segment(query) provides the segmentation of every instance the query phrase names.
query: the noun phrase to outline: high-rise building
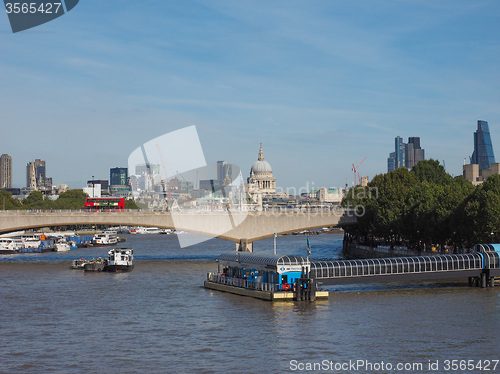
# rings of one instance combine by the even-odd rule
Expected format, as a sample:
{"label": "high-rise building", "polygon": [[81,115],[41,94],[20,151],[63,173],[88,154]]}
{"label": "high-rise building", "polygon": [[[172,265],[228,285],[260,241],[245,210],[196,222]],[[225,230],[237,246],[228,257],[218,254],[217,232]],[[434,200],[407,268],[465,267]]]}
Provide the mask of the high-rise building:
{"label": "high-rise building", "polygon": [[401,167],[405,166],[405,143],[404,143],[402,138],[398,136],[395,139],[395,168],[397,169]]}
{"label": "high-rise building", "polygon": [[7,154],[2,154],[0,157],[0,188],[12,188],[12,157]]}
{"label": "high-rise building", "polygon": [[137,164],[135,168],[135,174],[140,176],[141,175],[145,174],[146,175],[160,175],[160,164],[146,163],[142,163],[144,164]]}
{"label": "high-rise building", "polygon": [[405,166],[410,169],[420,161],[425,160],[425,150],[421,148],[420,143],[420,137],[409,137],[408,142],[405,146],[406,151],[407,155],[406,164]]}
{"label": "high-rise building", "polygon": [[420,146],[420,137],[409,137],[408,143],[404,143],[401,137],[397,136],[395,139],[395,151],[391,152],[387,160],[387,168],[388,172],[393,171],[399,168],[404,167],[411,169],[416,164],[420,161],[425,159],[425,151]]}
{"label": "high-rise building", "polygon": [[491,168],[491,164],[495,163],[495,159],[490,134],[488,123],[487,121],[477,120],[477,129],[474,133],[474,149],[473,153],[471,157],[471,164],[479,164],[479,170],[487,169]]}
{"label": "high-rise building", "polygon": [[128,168],[123,168],[117,167],[115,168],[111,168],[110,171],[110,185],[115,186],[122,185],[122,186],[127,184],[128,172]]}
{"label": "high-rise building", "polygon": [[221,184],[225,176],[224,167],[226,164],[226,162],[224,161],[217,161],[217,179]]}
{"label": "high-rise building", "polygon": [[387,161],[388,172],[394,171],[396,169],[395,164],[396,166],[396,154],[395,152],[391,152]]}
{"label": "high-rise building", "polygon": [[52,180],[50,178],[46,178],[46,161],[39,159],[37,159],[33,162],[29,162],[27,165],[26,180],[26,187],[34,189],[39,189],[50,188],[52,184]]}
{"label": "high-rise building", "polygon": [[224,184],[224,179],[225,181],[226,175],[231,181],[232,179],[232,173],[233,169],[232,168],[232,164],[228,163],[224,161],[217,161],[217,179],[220,184]]}

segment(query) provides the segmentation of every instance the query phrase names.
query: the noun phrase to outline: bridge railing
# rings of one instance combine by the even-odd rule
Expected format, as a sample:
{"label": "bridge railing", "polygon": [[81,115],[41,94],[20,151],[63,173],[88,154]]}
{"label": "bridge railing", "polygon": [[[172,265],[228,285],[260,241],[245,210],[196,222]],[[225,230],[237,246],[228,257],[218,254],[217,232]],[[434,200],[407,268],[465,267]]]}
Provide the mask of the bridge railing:
{"label": "bridge railing", "polygon": [[230,277],[226,276],[216,273],[207,273],[207,280],[214,283],[222,284],[237,287],[248,289],[256,290],[266,292],[275,292],[279,290],[278,285],[272,283],[268,283],[252,281],[246,279]]}
{"label": "bridge railing", "polygon": [[326,209],[321,207],[304,207],[302,208],[293,208],[271,209],[259,211],[247,211],[235,209],[225,210],[218,210],[184,209],[171,211],[163,209],[128,209],[117,211],[88,211],[83,209],[77,210],[48,209],[10,210],[0,210],[0,214],[19,215],[42,213],[52,213],[56,214],[67,213],[108,214],[113,213],[113,214],[126,212],[127,213],[138,213],[177,214],[187,213],[203,215],[203,214],[224,213],[222,214],[237,213],[267,215],[272,215],[291,214],[295,215],[306,214],[331,214],[340,216],[344,215],[350,217],[357,215],[354,210],[339,208],[330,208]]}

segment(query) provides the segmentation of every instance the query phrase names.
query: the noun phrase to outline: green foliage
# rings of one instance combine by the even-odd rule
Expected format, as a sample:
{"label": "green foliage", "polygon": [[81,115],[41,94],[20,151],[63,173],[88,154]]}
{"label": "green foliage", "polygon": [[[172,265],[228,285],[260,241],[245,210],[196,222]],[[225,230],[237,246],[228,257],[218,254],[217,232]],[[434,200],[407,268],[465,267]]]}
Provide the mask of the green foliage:
{"label": "green foliage", "polygon": [[[33,209],[38,210],[48,210],[52,209],[63,210],[77,210],[84,209],[85,199],[89,196],[80,189],[72,189],[60,194],[58,199],[54,201],[45,196],[39,191],[32,191],[22,202],[12,197],[12,194],[4,190],[0,190],[0,209],[2,209],[5,201],[5,210],[18,209],[22,209],[29,210]],[[125,209],[140,209],[135,202],[131,200],[125,200]]]}
{"label": "green foliage", "polygon": [[0,209],[5,210],[16,210],[21,208],[21,203],[18,199],[14,198],[13,198],[11,193],[5,190],[0,190]]}
{"label": "green foliage", "polygon": [[[477,189],[462,177],[452,178],[437,161],[433,160],[420,161],[411,171],[403,168],[385,174],[375,176],[366,189],[371,192],[365,196],[360,193],[360,189],[351,189],[343,201],[343,205],[362,207],[365,214],[358,218],[358,224],[344,228],[350,233],[356,235],[372,235],[388,239],[399,238],[412,242],[421,241],[429,243],[443,244],[447,242],[458,242],[484,239],[486,232],[495,226],[500,234],[500,175],[484,183],[481,189]],[[484,209],[488,209],[490,213],[485,217]],[[468,232],[474,227],[473,234]],[[499,219],[493,220],[494,214]],[[474,219],[477,225],[471,223]],[[487,226],[485,220],[490,220]]]}
{"label": "green foliage", "polygon": [[460,206],[459,211],[463,218],[459,223],[461,230],[464,230],[464,239],[470,242],[485,242],[498,241],[500,236],[500,175],[493,175],[475,189],[471,195]]}
{"label": "green foliage", "polygon": [[413,167],[412,172],[415,176],[421,183],[425,181],[434,184],[442,185],[451,183],[453,179],[449,174],[447,174],[443,166],[436,160],[430,159],[428,160],[423,160],[419,162]]}
{"label": "green foliage", "polygon": [[132,200],[125,200],[125,209],[139,209],[139,208],[136,203]]}
{"label": "green foliage", "polygon": [[85,199],[89,196],[81,190],[74,189],[72,190],[68,190],[60,194],[59,198],[53,202],[52,209],[67,209],[74,210],[83,209],[84,207]]}
{"label": "green foliage", "polygon": [[41,191],[32,191],[27,197],[22,200],[22,203],[23,209],[50,209],[51,201],[47,199],[46,201]]}

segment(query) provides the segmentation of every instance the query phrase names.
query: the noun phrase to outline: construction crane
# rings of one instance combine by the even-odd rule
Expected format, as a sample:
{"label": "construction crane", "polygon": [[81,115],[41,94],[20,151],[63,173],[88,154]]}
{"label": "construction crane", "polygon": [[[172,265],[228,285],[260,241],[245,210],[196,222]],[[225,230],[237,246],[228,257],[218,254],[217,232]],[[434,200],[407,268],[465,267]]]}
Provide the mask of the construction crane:
{"label": "construction crane", "polygon": [[353,163],[352,166],[352,170],[354,173],[354,188],[357,184],[357,181],[360,180],[359,172],[357,170],[362,163],[368,158],[366,156],[356,167]]}

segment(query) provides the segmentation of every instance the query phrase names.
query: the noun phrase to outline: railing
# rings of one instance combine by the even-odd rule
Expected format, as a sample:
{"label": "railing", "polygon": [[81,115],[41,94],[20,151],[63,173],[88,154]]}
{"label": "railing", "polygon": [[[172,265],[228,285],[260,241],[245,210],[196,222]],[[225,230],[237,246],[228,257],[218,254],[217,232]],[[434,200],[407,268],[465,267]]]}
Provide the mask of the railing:
{"label": "railing", "polygon": [[211,282],[221,284],[248,289],[274,293],[274,292],[279,291],[279,285],[271,283],[258,282],[245,279],[224,276],[217,273],[207,273],[207,280]]}
{"label": "railing", "polygon": [[144,213],[173,214],[183,214],[183,213],[200,215],[207,214],[207,215],[216,213],[217,214],[240,213],[250,215],[277,215],[288,214],[292,215],[309,214],[319,214],[351,217],[355,216],[354,211],[346,209],[324,209],[312,207],[298,209],[296,208],[288,208],[258,211],[247,211],[235,209],[228,210],[210,210],[188,209],[175,210],[171,211],[164,209],[131,209],[103,211],[90,211],[82,209],[76,210],[46,209],[31,209],[9,210],[0,210],[0,214],[9,214],[18,215],[40,213],[77,213],[98,214],[121,213]]}

